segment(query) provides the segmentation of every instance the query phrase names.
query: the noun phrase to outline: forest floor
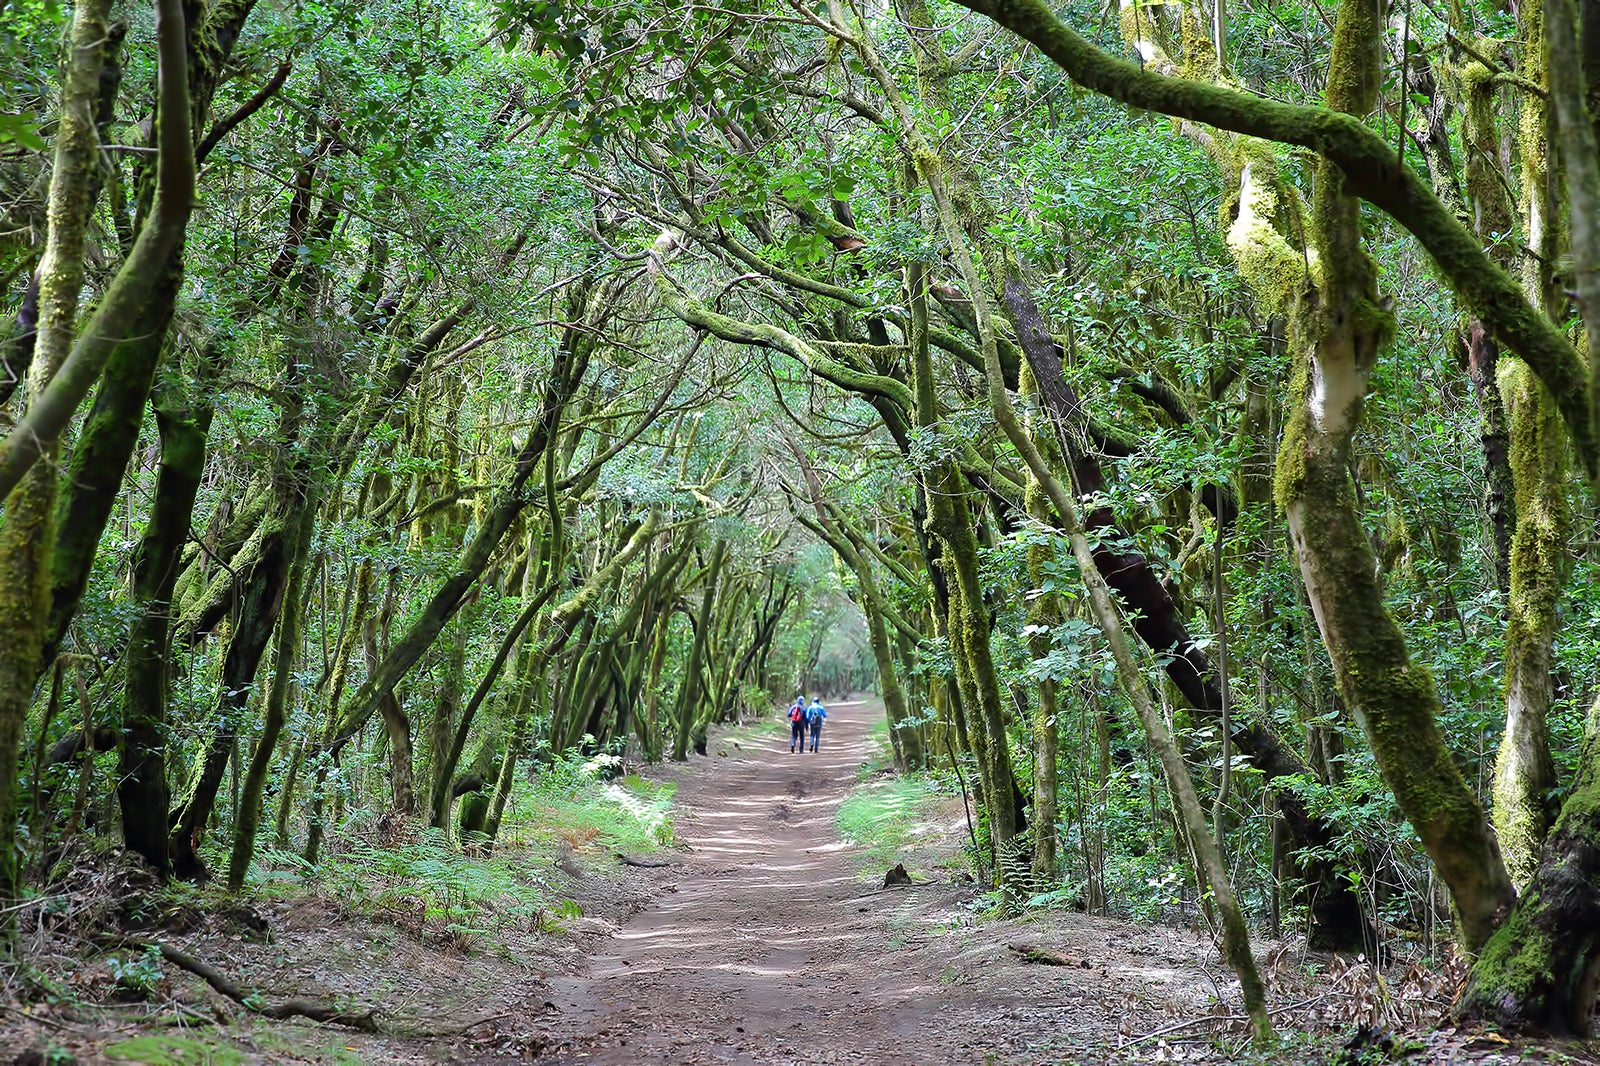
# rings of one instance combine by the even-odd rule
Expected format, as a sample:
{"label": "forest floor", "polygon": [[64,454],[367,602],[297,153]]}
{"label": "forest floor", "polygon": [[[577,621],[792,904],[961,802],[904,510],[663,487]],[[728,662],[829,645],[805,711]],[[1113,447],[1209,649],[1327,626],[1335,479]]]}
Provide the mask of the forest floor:
{"label": "forest floor", "polygon": [[[506,923],[477,941],[428,933],[425,918],[353,910],[334,893],[289,895],[259,909],[272,937],[217,908],[169,941],[272,996],[318,996],[356,1015],[375,1007],[383,1033],[248,1015],[180,972],[142,1005],[22,1004],[0,996],[0,1062],[306,1063],[872,1063],[893,1064],[1183,1062],[1600,1062],[1594,1047],[1540,1045],[1424,1027],[1449,1000],[1446,983],[1419,970],[1389,972],[1382,1002],[1368,967],[1308,955],[1292,944],[1257,943],[1287,1042],[1267,1056],[1245,1045],[1235,986],[1203,931],[1051,911],[1009,920],[977,920],[979,893],[956,858],[967,829],[959,798],[933,806],[889,854],[840,839],[840,805],[884,781],[864,769],[879,759],[881,707],[871,702],[834,704],[819,753],[790,754],[783,722],[713,736],[709,758],[653,769],[655,779],[676,782],[676,847],[624,862],[577,839],[537,857],[551,888],[578,901],[585,914],[553,934],[546,923]],[[881,888],[890,860],[904,862],[915,883]],[[1381,1022],[1378,1035],[1350,1039],[1359,1022]]]}

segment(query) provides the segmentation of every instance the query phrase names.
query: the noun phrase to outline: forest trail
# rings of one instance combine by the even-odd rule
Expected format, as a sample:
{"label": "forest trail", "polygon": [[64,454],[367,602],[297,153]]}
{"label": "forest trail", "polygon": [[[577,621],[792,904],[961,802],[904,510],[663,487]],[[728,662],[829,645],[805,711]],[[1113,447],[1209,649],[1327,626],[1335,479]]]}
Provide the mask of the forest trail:
{"label": "forest trail", "polygon": [[605,951],[592,957],[586,974],[554,981],[555,1002],[574,1031],[562,1034],[569,1046],[554,1061],[615,1062],[762,1062],[803,1060],[816,1052],[848,1050],[861,1061],[913,1061],[900,1055],[904,1029],[936,1026],[935,990],[906,967],[885,965],[881,909],[897,897],[871,890],[857,877],[858,857],[838,839],[833,819],[872,749],[872,728],[883,712],[875,702],[834,703],[817,753],[789,753],[786,732],[763,735],[755,748],[719,745],[711,757],[724,764],[680,777],[678,838],[693,850],[660,901],[625,924]]}
{"label": "forest trail", "polygon": [[[1090,947],[1064,946],[1093,962],[1070,968],[1025,965],[1006,949],[1006,938],[1043,937],[1060,951],[1063,931],[967,927],[972,887],[941,883],[880,889],[862,879],[862,853],[839,840],[834,817],[873,752],[873,728],[884,712],[875,702],[833,704],[819,754],[788,754],[787,733],[762,733],[753,745],[713,744],[711,759],[678,772],[679,839],[692,849],[683,865],[667,872],[659,899],[596,947],[578,975],[552,978],[548,1063],[916,1063],[1111,1061],[1118,1033],[1134,1016],[1185,1008],[1199,1013],[1213,986],[1204,976],[1209,948],[1186,930],[1137,929],[1138,944],[1117,948],[1133,927],[1072,914],[1067,921]],[[1104,959],[1123,956],[1108,974]],[[1152,966],[1154,952],[1170,956]]]}

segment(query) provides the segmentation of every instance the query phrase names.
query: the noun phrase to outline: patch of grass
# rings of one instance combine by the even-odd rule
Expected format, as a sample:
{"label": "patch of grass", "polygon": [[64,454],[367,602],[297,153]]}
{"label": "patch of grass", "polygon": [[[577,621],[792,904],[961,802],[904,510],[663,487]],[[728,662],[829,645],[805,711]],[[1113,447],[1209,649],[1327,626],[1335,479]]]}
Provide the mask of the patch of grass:
{"label": "patch of grass", "polygon": [[420,939],[435,933],[451,946],[464,950],[474,948],[498,930],[522,927],[553,928],[564,918],[576,916],[574,904],[554,898],[533,857],[526,852],[498,851],[487,856],[463,853],[452,846],[441,831],[427,828],[416,840],[385,847],[359,841],[330,855],[320,871],[329,890],[347,905],[388,919]]}
{"label": "patch of grass", "polygon": [[752,746],[778,738],[788,738],[789,724],[786,717],[787,707],[772,710],[767,714],[746,721],[738,725],[716,733],[713,746],[724,746],[733,744]]}
{"label": "patch of grass", "polygon": [[842,803],[836,816],[836,827],[844,840],[865,848],[867,867],[879,870],[900,861],[905,851],[916,843],[923,834],[919,823],[925,822],[938,797],[928,778],[921,776],[899,776],[870,780],[857,787]]}
{"label": "patch of grass", "polygon": [[189,1038],[166,1035],[141,1035],[106,1046],[101,1053],[106,1059],[114,1062],[137,1063],[147,1066],[236,1066],[245,1062],[244,1056],[234,1048],[207,1043]]}

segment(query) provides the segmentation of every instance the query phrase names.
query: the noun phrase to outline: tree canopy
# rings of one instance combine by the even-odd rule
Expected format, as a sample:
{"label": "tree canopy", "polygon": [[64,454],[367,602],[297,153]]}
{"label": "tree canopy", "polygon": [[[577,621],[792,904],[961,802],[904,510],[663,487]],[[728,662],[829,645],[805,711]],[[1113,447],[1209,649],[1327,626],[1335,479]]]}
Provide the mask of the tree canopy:
{"label": "tree canopy", "polygon": [[1173,870],[1212,917],[1259,1039],[1272,1029],[1249,935],[1291,924],[1318,946],[1378,953],[1387,928],[1444,925],[1474,963],[1460,1018],[1543,1032],[1588,1034],[1600,979],[1600,602],[1594,591],[1600,427],[1600,58],[1598,0],[1433,4],[989,0],[671,5],[649,0],[213,3],[6,0],[0,32],[0,915],[13,935],[52,846],[94,825],[167,877],[245,885],[269,849],[316,863],[327,834],[361,833],[389,814],[422,820],[469,848],[494,842],[518,785],[575,751],[648,761],[705,754],[708,730],[806,693],[879,692],[898,769],[961,772],[977,803],[971,846],[984,884],[1014,902],[1062,890],[1093,913],[1152,914]]}

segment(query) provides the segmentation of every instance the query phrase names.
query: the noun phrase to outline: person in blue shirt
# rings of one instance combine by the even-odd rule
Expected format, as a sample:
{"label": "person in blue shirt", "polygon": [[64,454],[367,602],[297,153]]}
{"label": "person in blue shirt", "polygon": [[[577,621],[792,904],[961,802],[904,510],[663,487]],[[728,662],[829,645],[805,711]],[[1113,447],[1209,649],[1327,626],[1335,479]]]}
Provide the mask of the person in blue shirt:
{"label": "person in blue shirt", "polygon": [[806,720],[809,724],[810,738],[810,750],[813,754],[818,751],[822,723],[827,716],[827,712],[815,695],[805,712]]}
{"label": "person in blue shirt", "polygon": [[791,725],[791,753],[795,753],[797,748],[803,753],[805,749],[805,738],[804,733],[807,716],[807,709],[803,695],[797,694],[794,704],[790,706],[787,715]]}

